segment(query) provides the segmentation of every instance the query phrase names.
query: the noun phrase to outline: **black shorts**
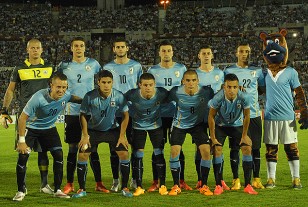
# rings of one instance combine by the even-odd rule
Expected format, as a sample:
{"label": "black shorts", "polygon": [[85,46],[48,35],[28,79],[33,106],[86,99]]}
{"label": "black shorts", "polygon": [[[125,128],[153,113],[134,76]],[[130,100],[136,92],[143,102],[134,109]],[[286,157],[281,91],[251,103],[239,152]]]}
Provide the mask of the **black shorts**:
{"label": "black shorts", "polygon": [[261,148],[262,136],[262,122],[261,117],[255,117],[257,118],[252,118],[250,119],[249,132],[252,143],[252,149],[259,149]]}
{"label": "black shorts", "polygon": [[54,128],[46,129],[35,129],[27,128],[27,131],[25,139],[26,141],[26,143],[32,150],[36,143],[37,141],[40,145],[42,150],[42,152],[52,151],[58,149],[62,149],[62,145],[61,142],[60,137],[56,128],[57,127],[52,127]]}
{"label": "black shorts", "polygon": [[[129,143],[131,144],[132,138],[132,119],[133,118],[129,117],[129,120],[126,131],[126,136]],[[122,117],[116,117],[117,122],[121,128]]]}
{"label": "black shorts", "polygon": [[239,144],[241,140],[242,136],[242,132],[243,128],[242,126],[236,127],[227,127],[215,125],[215,135],[217,140],[223,145],[227,136],[229,137],[229,148],[240,148]]}
{"label": "black shorts", "polygon": [[189,129],[181,129],[176,127],[172,127],[170,142],[171,146],[176,145],[181,145],[184,143],[185,139],[187,133],[191,134],[192,138],[197,146],[198,147],[203,144],[210,144],[210,142],[208,134],[205,132],[204,127],[202,123],[199,124]]}
{"label": "black shorts", "polygon": [[75,143],[79,143],[81,138],[81,125],[79,120],[79,116],[67,115],[65,115],[65,142],[69,144]]}
{"label": "black shorts", "polygon": [[[203,126],[204,132],[207,134],[209,134],[208,128],[209,129],[208,123],[203,122],[202,124]],[[194,139],[192,139],[192,144],[195,144]],[[210,139],[210,141],[211,141],[211,140]]]}
{"label": "black shorts", "polygon": [[88,133],[90,137],[90,142],[92,149],[90,148],[88,148],[87,152],[92,152],[96,151],[96,147],[99,146],[97,145],[103,142],[108,143],[111,151],[129,151],[121,144],[120,146],[116,147],[117,143],[119,138],[120,132],[119,128],[114,128],[116,129],[111,129],[107,131],[100,131],[88,129]]}
{"label": "black shorts", "polygon": [[143,130],[133,129],[132,132],[132,148],[135,150],[140,149],[144,149],[144,148],[146,141],[147,134],[148,132],[153,148],[163,148],[162,142],[163,138],[163,131],[161,127],[156,129],[150,130]]}

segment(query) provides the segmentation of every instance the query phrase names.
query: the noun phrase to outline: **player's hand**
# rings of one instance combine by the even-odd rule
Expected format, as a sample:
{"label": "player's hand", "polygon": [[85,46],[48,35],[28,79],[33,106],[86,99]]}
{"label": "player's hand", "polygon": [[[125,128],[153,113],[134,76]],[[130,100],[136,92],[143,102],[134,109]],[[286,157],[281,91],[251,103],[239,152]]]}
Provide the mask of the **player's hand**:
{"label": "player's hand", "polygon": [[14,122],[13,121],[9,114],[8,113],[6,108],[4,107],[3,107],[0,112],[1,114],[1,125],[6,129],[8,128],[8,124],[7,121],[10,123]]}
{"label": "player's hand", "polygon": [[241,138],[240,145],[243,144],[250,146],[252,146],[252,142],[249,136],[244,136]]}
{"label": "player's hand", "polygon": [[90,139],[89,135],[82,135],[81,139],[78,146],[81,151],[84,151],[88,149],[88,147],[91,147],[90,142],[89,138]]}
{"label": "player's hand", "polygon": [[212,144],[211,142],[212,146],[213,147],[217,146],[215,145],[222,146],[222,144],[215,138],[214,138],[212,139],[211,140]]}
{"label": "player's hand", "polygon": [[124,136],[120,136],[117,143],[116,147],[118,147],[121,143],[125,148],[127,150],[128,150],[129,144],[126,137]]}
{"label": "player's hand", "polygon": [[308,118],[301,118],[298,122],[301,126],[300,125],[300,129],[308,129]]}
{"label": "player's hand", "polygon": [[22,154],[24,154],[28,153],[28,155],[31,151],[31,150],[27,145],[26,143],[18,143],[17,146],[17,151]]}

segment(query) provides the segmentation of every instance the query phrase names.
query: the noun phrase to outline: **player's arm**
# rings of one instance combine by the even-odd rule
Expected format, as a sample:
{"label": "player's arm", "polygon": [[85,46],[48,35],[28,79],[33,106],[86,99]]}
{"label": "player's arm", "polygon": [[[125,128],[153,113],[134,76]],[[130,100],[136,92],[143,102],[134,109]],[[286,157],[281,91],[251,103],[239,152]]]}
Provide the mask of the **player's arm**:
{"label": "player's arm", "polygon": [[305,93],[302,87],[303,86],[298,86],[300,87],[295,88],[295,92],[296,94],[295,98],[298,106],[300,109],[300,114],[301,114],[299,122],[301,124],[300,129],[307,129],[308,127],[308,110],[307,101],[305,95]]}
{"label": "player's arm", "polygon": [[83,99],[77,96],[73,95],[71,95],[71,97],[69,101],[70,102],[81,104]]}
{"label": "player's arm", "polygon": [[21,153],[23,154],[28,153],[27,149],[28,147],[25,141],[26,126],[26,122],[29,117],[28,115],[23,112],[22,112],[18,120],[18,126],[19,138],[17,146],[17,150]]}
{"label": "player's arm", "polygon": [[7,110],[14,96],[14,91],[16,87],[16,82],[10,82],[5,94],[3,102],[3,105],[1,111],[1,124],[4,128],[8,128],[8,124],[7,122],[8,120],[11,124],[12,123],[12,119],[9,115]]}
{"label": "player's arm", "polygon": [[86,149],[88,147],[86,146],[91,147],[90,144],[89,138],[90,140],[90,138],[88,134],[88,125],[86,116],[88,116],[84,113],[80,112],[80,116],[79,116],[81,127],[82,132],[82,136],[78,146],[82,149]]}
{"label": "player's arm", "polygon": [[252,145],[251,140],[248,136],[248,130],[250,122],[250,108],[247,108],[243,110],[244,117],[243,124],[242,138],[240,143],[244,143],[250,146]]}
{"label": "player's arm", "polygon": [[117,147],[121,144],[123,144],[123,145],[127,150],[128,148],[128,143],[127,139],[125,135],[126,135],[126,130],[128,125],[129,119],[129,115],[128,111],[124,111],[126,112],[123,112],[122,120],[120,128],[120,136],[118,140]]}
{"label": "player's arm", "polygon": [[212,146],[219,145],[221,145],[216,138],[215,133],[215,117],[217,113],[217,109],[215,109],[211,107],[210,108],[208,118],[208,122],[210,133],[210,137],[212,142]]}

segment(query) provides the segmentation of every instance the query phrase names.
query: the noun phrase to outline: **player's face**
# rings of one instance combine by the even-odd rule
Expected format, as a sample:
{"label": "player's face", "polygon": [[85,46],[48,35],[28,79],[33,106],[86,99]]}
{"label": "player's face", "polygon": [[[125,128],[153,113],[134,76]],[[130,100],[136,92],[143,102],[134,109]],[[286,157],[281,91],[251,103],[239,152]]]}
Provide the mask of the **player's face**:
{"label": "player's face", "polygon": [[251,51],[250,47],[246,45],[242,45],[244,46],[240,46],[237,48],[237,52],[236,55],[238,59],[238,62],[244,62],[242,63],[248,62],[250,53]]}
{"label": "player's face", "polygon": [[185,74],[183,78],[182,82],[185,88],[185,92],[191,95],[193,95],[193,93],[194,93],[198,90],[198,86],[199,82],[198,77],[196,74]]}
{"label": "player's face", "polygon": [[113,79],[109,77],[103,77],[98,80],[98,85],[101,93],[102,93],[107,96],[110,94],[112,87],[113,83]]}
{"label": "player's face", "polygon": [[164,45],[160,46],[160,48],[159,55],[161,59],[161,62],[171,62],[172,60],[173,54],[173,50],[171,45]]}
{"label": "player's face", "polygon": [[41,58],[41,53],[42,55],[43,50],[42,46],[40,42],[30,42],[27,47],[27,52],[29,55],[29,59],[37,59]]}
{"label": "player's face", "polygon": [[53,79],[51,84],[50,86],[51,90],[50,94],[51,98],[55,99],[56,100],[60,99],[65,93],[67,89],[68,85],[67,81],[65,80],[61,80],[58,78],[54,79]]}
{"label": "player's face", "polygon": [[113,51],[117,57],[122,58],[122,57],[126,57],[127,55],[127,53],[129,49],[126,44],[125,42],[115,42],[114,44]]}
{"label": "player's face", "polygon": [[198,55],[199,60],[200,58],[201,64],[211,64],[211,62],[213,58],[212,50],[209,48],[205,49],[201,49]]}
{"label": "player's face", "polygon": [[155,89],[155,81],[152,79],[148,80],[141,80],[141,84],[140,82],[139,85],[141,92],[142,96],[146,98],[150,98],[154,95]]}
{"label": "player's face", "polygon": [[224,87],[225,95],[226,96],[228,100],[233,100],[237,96],[239,89],[239,85],[238,81],[234,80],[236,81],[227,81],[224,83]]}
{"label": "player's face", "polygon": [[85,42],[78,40],[77,41],[73,41],[72,45],[71,46],[71,50],[73,54],[74,57],[79,58],[84,57],[85,49]]}

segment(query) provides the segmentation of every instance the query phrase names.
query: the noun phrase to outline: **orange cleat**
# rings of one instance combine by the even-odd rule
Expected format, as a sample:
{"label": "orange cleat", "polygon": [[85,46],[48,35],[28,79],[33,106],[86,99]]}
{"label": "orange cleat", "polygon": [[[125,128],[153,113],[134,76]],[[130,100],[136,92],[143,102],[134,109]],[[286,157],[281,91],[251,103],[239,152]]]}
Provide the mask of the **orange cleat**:
{"label": "orange cleat", "polygon": [[178,185],[174,185],[168,194],[168,195],[175,196],[181,193],[181,189]]}
{"label": "orange cleat", "polygon": [[158,180],[154,180],[152,184],[148,190],[146,191],[150,192],[153,192],[159,189],[158,182]]}
{"label": "orange cleat", "polygon": [[216,185],[214,192],[214,195],[219,195],[223,193],[223,187],[219,185]]}
{"label": "orange cleat", "polygon": [[258,191],[257,193],[249,183],[244,189],[244,192],[250,194],[254,195],[258,194]]}
{"label": "orange cleat", "polygon": [[221,180],[221,185],[224,191],[225,190],[230,190],[230,187],[226,184],[224,180]]}
{"label": "orange cleat", "polygon": [[99,192],[109,193],[110,191],[104,186],[102,182],[97,182],[96,184],[95,191],[101,191]]}
{"label": "orange cleat", "polygon": [[213,195],[213,191],[212,193],[207,185],[203,185],[203,187],[199,189],[199,192],[204,195],[208,196],[212,196]]}
{"label": "orange cleat", "polygon": [[180,180],[180,188],[182,189],[189,190],[193,190],[184,180]]}
{"label": "orange cleat", "polygon": [[68,194],[71,192],[74,192],[74,187],[73,183],[68,183],[64,186],[63,191],[63,193]]}

